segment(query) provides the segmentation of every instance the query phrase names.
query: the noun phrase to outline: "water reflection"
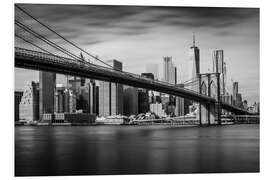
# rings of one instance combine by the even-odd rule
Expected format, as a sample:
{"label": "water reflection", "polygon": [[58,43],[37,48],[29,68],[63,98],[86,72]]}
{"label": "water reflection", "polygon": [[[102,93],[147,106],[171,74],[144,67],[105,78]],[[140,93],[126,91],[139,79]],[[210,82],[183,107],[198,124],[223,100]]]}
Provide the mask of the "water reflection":
{"label": "water reflection", "polygon": [[232,125],[234,126],[208,127],[203,128],[195,127],[141,126],[90,126],[50,127],[15,127],[15,173],[17,176],[26,175],[79,175],[102,174],[128,174],[171,173],[188,173],[211,172],[259,172],[259,125]]}

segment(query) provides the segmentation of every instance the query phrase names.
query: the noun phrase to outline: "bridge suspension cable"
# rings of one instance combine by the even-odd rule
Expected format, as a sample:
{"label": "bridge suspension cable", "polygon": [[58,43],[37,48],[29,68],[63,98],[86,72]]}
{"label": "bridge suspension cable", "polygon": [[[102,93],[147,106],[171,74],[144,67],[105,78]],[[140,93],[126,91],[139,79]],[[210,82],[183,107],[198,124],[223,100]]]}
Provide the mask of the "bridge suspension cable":
{"label": "bridge suspension cable", "polygon": [[43,23],[39,20],[37,19],[22,8],[20,7],[16,4],[15,5],[16,9],[17,8],[30,17],[40,24],[44,27],[46,28],[64,40],[73,46],[85,53],[91,57],[108,66],[112,68],[114,67],[109,64],[105,62],[93,55],[81,48],[77,45],[64,37],[58,33],[54,30],[50,28],[50,27]]}
{"label": "bridge suspension cable", "polygon": [[188,84],[198,81],[197,78],[193,78],[188,80],[187,80],[182,83],[184,84]]}
{"label": "bridge suspension cable", "polygon": [[41,47],[30,41],[15,33],[15,37],[16,37],[32,45],[45,52],[51,55],[56,55],[52,53]]}
{"label": "bridge suspension cable", "polygon": [[22,29],[26,31],[34,36],[39,39],[53,47],[58,50],[70,57],[77,60],[81,60],[79,59],[81,58],[76,55],[63,48],[60,46],[49,40],[45,37],[41,35],[25,25],[20,22],[16,20],[15,19],[15,24]]}

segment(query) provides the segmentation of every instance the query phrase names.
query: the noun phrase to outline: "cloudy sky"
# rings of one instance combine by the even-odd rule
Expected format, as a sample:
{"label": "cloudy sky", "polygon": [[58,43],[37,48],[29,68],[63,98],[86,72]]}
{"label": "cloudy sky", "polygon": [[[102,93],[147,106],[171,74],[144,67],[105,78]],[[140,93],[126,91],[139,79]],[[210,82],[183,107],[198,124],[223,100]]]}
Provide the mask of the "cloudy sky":
{"label": "cloudy sky", "polygon": [[[164,56],[172,56],[174,64],[178,67],[178,83],[187,80],[188,66],[188,52],[189,48],[192,44],[192,33],[195,32],[196,36],[196,44],[200,50],[200,54],[201,72],[210,72],[212,69],[212,62],[211,57],[213,49],[223,49],[225,59],[227,66],[227,90],[231,93],[231,80],[239,82],[239,90],[242,94],[243,98],[250,102],[259,101],[259,9],[251,8],[208,8],[176,7],[116,6],[56,5],[34,5],[18,4],[24,9],[32,15],[84,49],[103,60],[114,59],[122,61],[124,70],[140,74],[145,71],[146,64],[150,64],[154,63],[159,65],[159,72],[160,78],[163,77],[163,67],[162,60]],[[77,54],[81,53],[65,43],[54,35],[50,33],[15,8],[15,15],[16,19],[30,26],[51,40],[63,46]],[[23,89],[27,81],[38,80],[38,74],[34,71],[19,69],[15,68],[15,89],[19,91]],[[18,28],[15,27],[15,33],[28,36]],[[38,44],[42,44],[29,36],[29,39]],[[21,43],[16,38],[15,45],[21,46]],[[58,82],[62,82],[62,77],[58,76]]]}

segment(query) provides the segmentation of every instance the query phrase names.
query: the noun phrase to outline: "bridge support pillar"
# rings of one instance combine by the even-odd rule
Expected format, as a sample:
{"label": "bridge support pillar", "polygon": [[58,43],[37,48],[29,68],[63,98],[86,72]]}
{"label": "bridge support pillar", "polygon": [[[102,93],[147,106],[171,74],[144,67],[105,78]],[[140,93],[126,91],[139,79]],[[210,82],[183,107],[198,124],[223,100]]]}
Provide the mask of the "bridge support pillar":
{"label": "bridge support pillar", "polygon": [[200,117],[199,121],[200,119],[200,125],[210,125],[215,124],[216,114],[215,115],[216,109],[214,104],[200,104],[200,114],[199,119]]}
{"label": "bridge support pillar", "polygon": [[220,102],[218,102],[218,104],[217,102],[215,106],[216,108],[216,120],[219,125],[221,125],[222,124],[221,119],[221,111]]}

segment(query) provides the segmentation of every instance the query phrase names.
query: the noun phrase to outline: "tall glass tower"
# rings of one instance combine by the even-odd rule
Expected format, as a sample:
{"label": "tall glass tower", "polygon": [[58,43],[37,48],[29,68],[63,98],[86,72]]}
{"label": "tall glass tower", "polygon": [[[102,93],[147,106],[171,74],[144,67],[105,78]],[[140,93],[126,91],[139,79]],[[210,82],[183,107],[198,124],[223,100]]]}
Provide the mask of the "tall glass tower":
{"label": "tall glass tower", "polygon": [[163,57],[164,61],[164,81],[169,83],[172,84],[176,84],[176,74],[177,76],[176,70],[177,70],[172,61],[172,57]]}
{"label": "tall glass tower", "polygon": [[41,71],[39,73],[39,108],[40,120],[42,120],[43,114],[46,113],[53,113],[54,111],[54,99],[56,80],[56,74],[51,72]]}
{"label": "tall glass tower", "polygon": [[[102,116],[119,115],[119,114],[123,115],[123,106],[124,102],[123,95],[123,85],[121,84],[109,82],[101,81],[99,83],[99,115]],[[108,60],[107,63],[111,65],[112,65],[113,68],[117,70],[122,70],[123,64],[122,66],[122,62],[115,60]]]}
{"label": "tall glass tower", "polygon": [[200,72],[200,64],[199,53],[199,49],[195,44],[195,34],[193,34],[193,45],[190,47],[189,52],[189,67],[188,67],[189,69],[188,80],[195,80]]}
{"label": "tall glass tower", "polygon": [[213,61],[213,72],[218,73],[220,73],[220,83],[221,95],[225,95],[225,91],[226,87],[225,89],[226,75],[226,65],[224,61],[224,51],[222,50],[214,50],[213,53],[212,57]]}
{"label": "tall glass tower", "polygon": [[199,91],[198,76],[200,73],[200,58],[199,49],[195,44],[195,36],[193,33],[193,45],[190,47],[189,52],[188,68],[189,70],[188,76],[188,80],[190,83],[188,87],[186,87],[194,91]]}

